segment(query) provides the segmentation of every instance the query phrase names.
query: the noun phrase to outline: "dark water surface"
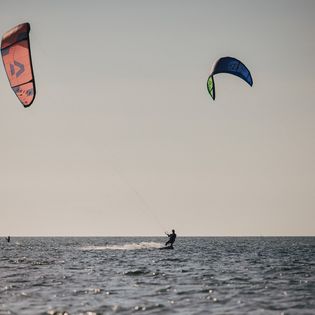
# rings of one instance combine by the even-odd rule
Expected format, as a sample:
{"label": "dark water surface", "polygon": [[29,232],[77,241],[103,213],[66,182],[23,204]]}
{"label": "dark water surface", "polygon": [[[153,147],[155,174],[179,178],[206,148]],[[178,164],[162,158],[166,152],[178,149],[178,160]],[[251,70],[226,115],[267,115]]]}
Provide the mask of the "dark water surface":
{"label": "dark water surface", "polygon": [[13,238],[10,244],[2,238],[0,242],[0,314],[83,314],[87,315],[104,314],[281,314],[315,314],[315,237],[303,238],[231,238],[227,237],[217,238],[177,238],[175,250],[158,250],[164,239],[160,238]]}

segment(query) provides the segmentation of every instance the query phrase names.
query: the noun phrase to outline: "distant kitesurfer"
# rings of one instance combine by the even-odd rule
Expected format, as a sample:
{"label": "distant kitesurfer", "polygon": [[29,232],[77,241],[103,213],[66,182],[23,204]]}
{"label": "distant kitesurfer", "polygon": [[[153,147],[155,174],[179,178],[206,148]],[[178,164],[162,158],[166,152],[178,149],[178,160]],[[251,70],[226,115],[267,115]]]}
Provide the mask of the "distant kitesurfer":
{"label": "distant kitesurfer", "polygon": [[173,244],[175,241],[176,237],[175,230],[173,229],[171,234],[167,234],[167,235],[169,238],[169,239],[165,244],[166,247],[169,243],[171,248],[172,246],[173,248]]}
{"label": "distant kitesurfer", "polygon": [[9,244],[10,240],[10,236],[9,236],[5,238]]}

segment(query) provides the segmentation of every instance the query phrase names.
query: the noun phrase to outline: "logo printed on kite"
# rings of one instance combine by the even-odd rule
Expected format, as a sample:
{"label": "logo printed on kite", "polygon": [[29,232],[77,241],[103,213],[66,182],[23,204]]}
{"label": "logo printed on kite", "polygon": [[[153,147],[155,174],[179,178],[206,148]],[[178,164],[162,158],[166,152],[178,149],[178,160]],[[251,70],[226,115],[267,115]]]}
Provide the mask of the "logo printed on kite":
{"label": "logo printed on kite", "polygon": [[238,63],[236,62],[231,62],[228,67],[229,70],[235,72],[236,72],[238,67]]}
{"label": "logo printed on kite", "polygon": [[[25,69],[24,65],[16,61],[14,61],[14,64],[15,65],[10,64],[10,71],[12,76],[14,75],[18,78],[25,70]],[[15,70],[15,69],[14,65],[19,68],[18,69],[17,73]]]}

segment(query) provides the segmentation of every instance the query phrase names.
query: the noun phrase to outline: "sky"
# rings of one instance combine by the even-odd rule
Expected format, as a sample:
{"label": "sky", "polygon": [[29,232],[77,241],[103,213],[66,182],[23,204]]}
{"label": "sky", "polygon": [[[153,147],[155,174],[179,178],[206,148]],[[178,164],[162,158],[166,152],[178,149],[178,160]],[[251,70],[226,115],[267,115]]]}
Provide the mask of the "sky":
{"label": "sky", "polygon": [[[0,66],[0,175],[0,235],[27,236],[141,236],[161,235],[175,227],[178,236],[250,236],[315,235],[315,123],[315,40],[315,2],[303,0],[171,1],[90,1],[74,0],[64,1],[0,0],[0,34],[20,23],[29,22],[31,26],[30,36],[37,95],[31,107],[24,109],[10,88],[4,69]],[[213,62],[223,56],[233,56],[243,61],[251,71],[254,83],[252,88],[239,78],[224,74],[216,75],[216,101],[211,100],[206,84]]]}

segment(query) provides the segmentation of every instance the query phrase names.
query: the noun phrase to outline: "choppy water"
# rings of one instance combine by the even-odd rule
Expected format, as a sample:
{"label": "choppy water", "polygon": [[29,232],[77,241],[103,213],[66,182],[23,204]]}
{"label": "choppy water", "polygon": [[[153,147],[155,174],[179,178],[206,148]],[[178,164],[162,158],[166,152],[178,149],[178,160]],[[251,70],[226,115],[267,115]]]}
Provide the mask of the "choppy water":
{"label": "choppy water", "polygon": [[4,239],[0,239],[0,314],[83,314],[87,315],[104,314],[255,314],[315,314],[315,238],[179,238],[175,244],[175,250],[158,250],[164,239],[160,238],[13,238],[11,243],[6,243]]}

